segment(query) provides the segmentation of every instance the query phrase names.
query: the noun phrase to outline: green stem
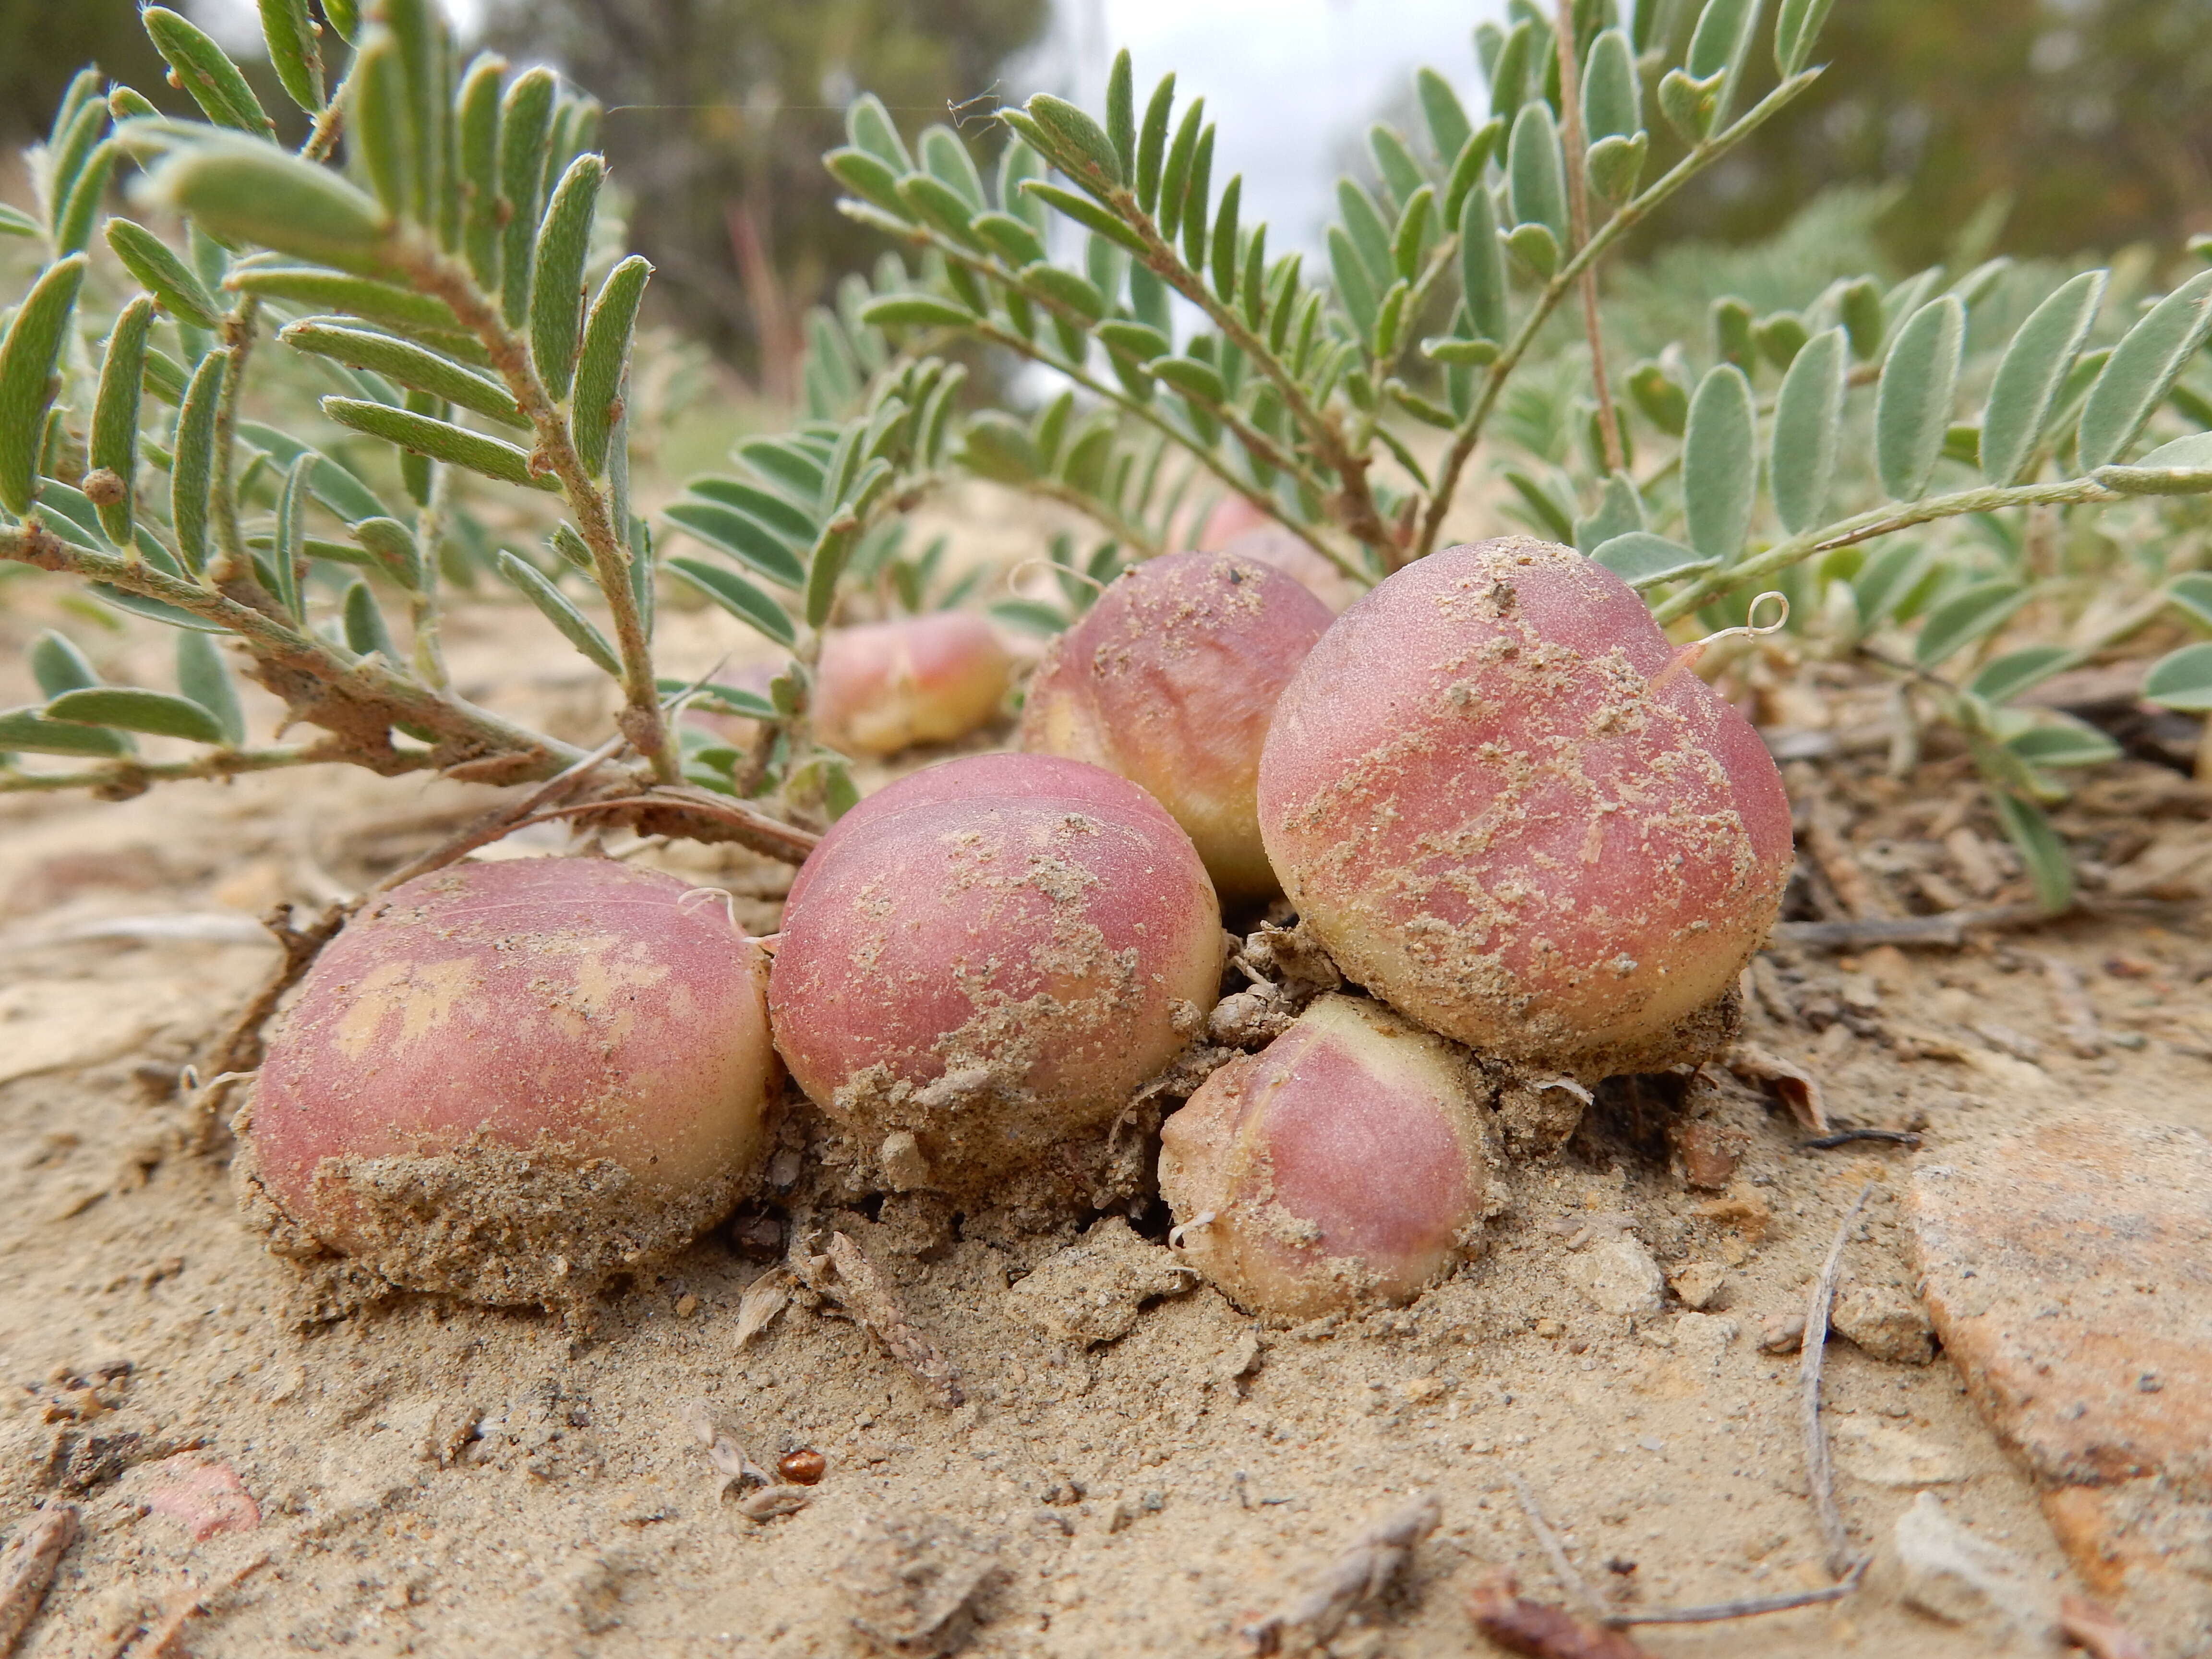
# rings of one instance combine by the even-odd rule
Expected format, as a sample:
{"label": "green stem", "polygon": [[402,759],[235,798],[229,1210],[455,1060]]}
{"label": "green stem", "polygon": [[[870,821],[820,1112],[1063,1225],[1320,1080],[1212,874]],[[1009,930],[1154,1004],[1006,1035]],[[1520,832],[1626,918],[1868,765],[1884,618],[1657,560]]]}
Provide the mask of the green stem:
{"label": "green stem", "polygon": [[594,574],[614,627],[625,701],[619,727],[664,784],[678,778],[678,757],[667,737],[648,640],[629,582],[629,556],[625,537],[617,534],[605,493],[593,483],[575,448],[568,423],[540,381],[525,344],[507,328],[500,309],[482,294],[465,269],[431,250],[411,249],[410,274],[418,290],[441,298],[482,343],[538,435],[534,461],[559,479],[578,530],[593,556]]}
{"label": "green stem", "polygon": [[2033,504],[2111,503],[2133,498],[2085,477],[2056,483],[2009,487],[1983,487],[1929,498],[1902,507],[1893,503],[1787,539],[1734,566],[1710,572],[1652,609],[1655,619],[1663,624],[1696,610],[1717,597],[1760,580],[1808,557],[1937,520]]}
{"label": "green stem", "polygon": [[1141,527],[1104,503],[1054,479],[1036,479],[1024,487],[1031,493],[1088,516],[1109,535],[1133,548],[1141,560],[1158,556],[1167,550]]}
{"label": "green stem", "polygon": [[1563,302],[1585,269],[1592,268],[1613,246],[1705,168],[1746,138],[1811,85],[1820,71],[1813,68],[1781,83],[1720,135],[1704,143],[1601,227],[1546,284],[1519,329],[1491,366],[1474,408],[1460,426],[1438,472],[1438,483],[1423,518],[1412,556],[1418,559],[1433,550],[1462,473],[1508,380],[1554,310]]}
{"label": "green stem", "polygon": [[[0,767],[0,794],[92,789],[110,799],[125,799],[141,793],[152,782],[194,779],[223,779],[246,774],[343,759],[343,756],[325,751],[320,744],[252,750],[220,750],[185,761],[161,763],[119,761],[79,771],[61,773],[24,773]],[[423,754],[418,764],[428,765],[428,755]],[[402,758],[416,760],[410,753]]]}
{"label": "green stem", "polygon": [[[1559,0],[1558,22],[1554,31],[1560,80],[1562,138],[1569,210],[1570,253],[1577,252],[1589,237],[1585,131],[1583,125],[1573,0]],[[1608,476],[1623,472],[1626,463],[1618,414],[1611,395],[1606,366],[1595,267],[1584,265],[1579,281],[1584,327],[1591,359],[1591,376],[1603,457]]]}
{"label": "green stem", "polygon": [[441,647],[439,553],[450,507],[452,484],[450,468],[443,463],[432,462],[429,498],[416,519],[416,537],[419,581],[410,592],[413,666],[417,676],[428,684],[443,690],[451,684]]}
{"label": "green stem", "polygon": [[222,321],[222,343],[229,356],[214,427],[213,440],[216,465],[211,510],[222,563],[210,574],[218,583],[236,580],[253,570],[240,522],[236,483],[236,426],[248,364],[258,334],[258,297],[247,294]]}

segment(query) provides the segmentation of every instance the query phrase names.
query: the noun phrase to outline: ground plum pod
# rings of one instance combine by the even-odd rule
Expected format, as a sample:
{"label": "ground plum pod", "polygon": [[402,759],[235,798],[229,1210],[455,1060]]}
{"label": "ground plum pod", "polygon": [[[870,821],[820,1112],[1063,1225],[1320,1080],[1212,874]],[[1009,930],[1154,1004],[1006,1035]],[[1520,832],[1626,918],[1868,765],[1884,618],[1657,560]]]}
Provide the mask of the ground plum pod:
{"label": "ground plum pod", "polygon": [[862,801],[828,833],[793,880],[769,992],[777,1045],[807,1096],[851,1129],[893,1185],[969,1193],[1117,1117],[1134,1089],[1160,1070],[1200,1030],[1216,998],[1224,943],[1215,896],[1188,837],[1143,790],[1097,768],[1051,757],[988,753],[927,767]]}
{"label": "ground plum pod", "polygon": [[1369,1299],[1404,1302],[1451,1267],[1479,1229],[1487,1203],[1489,1168],[1480,1115],[1465,1057],[1449,1044],[1370,999],[1334,994],[1321,998],[1261,1053],[1237,1058],[1213,1073],[1163,1127],[1159,1178],[1186,1259],[1241,1307],[1267,1318],[1302,1321]]}
{"label": "ground plum pod", "polygon": [[996,714],[1012,683],[1013,660],[988,622],[973,614],[947,611],[832,630],[824,635],[814,701],[815,734],[828,746],[850,755],[884,757],[921,744],[951,742],[985,725]]}
{"label": "ground plum pod", "polygon": [[458,865],[412,881],[372,902],[323,952],[276,1030],[240,1127],[246,1190],[321,1245],[361,1259],[392,1284],[496,1304],[572,1304],[608,1278],[683,1246],[729,1211],[750,1182],[765,1141],[763,1116],[779,1073],[767,1026],[764,952],[735,925],[726,903],[678,878],[609,860],[561,858]]}
{"label": "ground plum pod", "polygon": [[1297,580],[1261,559],[1225,553],[1187,553],[1151,559],[1115,580],[1080,621],[1055,643],[1030,684],[1019,736],[1022,749],[1087,761],[1138,783],[1162,804],[1189,835],[1220,894],[1233,899],[1271,896],[1279,886],[1261,842],[1255,798],[1261,750],[1277,696],[1332,620],[1327,608]]}
{"label": "ground plum pod", "polygon": [[1395,574],[1343,614],[1303,664],[1279,700],[1261,762],[1258,811],[1268,854],[1299,914],[1351,978],[1415,1018],[1486,1054],[1586,1080],[1706,1057],[1725,1032],[1729,988],[1773,922],[1793,858],[1790,810],[1777,769],[1751,726],[1692,672],[1619,577],[1571,550],[1523,537],[1441,550]]}

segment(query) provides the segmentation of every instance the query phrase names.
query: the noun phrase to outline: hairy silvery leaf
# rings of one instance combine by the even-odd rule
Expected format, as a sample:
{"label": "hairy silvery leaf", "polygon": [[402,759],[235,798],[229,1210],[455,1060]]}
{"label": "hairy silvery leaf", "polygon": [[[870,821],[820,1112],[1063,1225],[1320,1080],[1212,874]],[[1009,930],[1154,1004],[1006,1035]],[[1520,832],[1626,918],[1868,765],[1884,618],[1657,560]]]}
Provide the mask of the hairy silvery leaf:
{"label": "hairy silvery leaf", "polygon": [[1662,582],[1715,568],[1722,562],[1643,530],[1619,535],[1599,545],[1590,555],[1594,561],[1612,570],[1631,586],[1640,591]]}
{"label": "hairy silvery leaf", "polygon": [[1796,354],[1781,386],[1774,416],[1770,466],[1771,487],[1779,520],[1790,534],[1801,533],[1821,521],[1833,479],[1844,406],[1846,335],[1837,326],[1812,337]]}
{"label": "hairy silvery leaf", "polygon": [[1852,582],[1858,615],[1869,628],[1883,622],[1919,586],[1932,556],[1924,545],[1913,541],[1891,540],[1881,545],[1869,556]]}
{"label": "hairy silvery leaf", "polygon": [[275,594],[285,612],[295,621],[302,620],[302,567],[304,563],[307,510],[311,496],[310,481],[318,459],[312,452],[302,452],[287,468],[278,500],[273,544],[270,550],[270,568]]}
{"label": "hairy silvery leaf", "polygon": [[185,631],[179,634],[176,645],[177,684],[184,696],[206,711],[216,723],[222,744],[234,748],[243,744],[246,735],[244,716],[234,684],[216,641],[202,631]]}
{"label": "hairy silvery leaf", "polygon": [[1389,227],[1370,195],[1355,181],[1348,178],[1338,179],[1336,192],[1340,216],[1344,231],[1358,255],[1372,290],[1378,291],[1392,279],[1395,271]]}
{"label": "hairy silvery leaf", "polygon": [[2075,661],[2076,654],[2066,646],[2045,645],[2027,647],[1995,658],[1984,665],[1966,684],[1966,690],[1995,706],[2002,704]]}
{"label": "hairy silvery leaf", "polygon": [[501,575],[520,590],[582,655],[610,677],[620,678],[621,666],[615,652],[597,627],[540,573],[508,550],[501,550],[495,560]]}
{"label": "hairy silvery leaf", "polygon": [[1564,166],[1559,134],[1548,106],[1539,100],[1523,105],[1513,124],[1508,146],[1507,171],[1510,209],[1516,225],[1540,224],[1550,231],[1555,244],[1564,246],[1568,234]]}
{"label": "hairy silvery leaf", "polygon": [[1592,514],[1576,519],[1573,525],[1573,545],[1587,556],[1613,538],[1646,528],[1642,501],[1632,479],[1618,472],[1606,478],[1597,508]]}
{"label": "hairy silvery leaf", "polygon": [[1424,183],[1424,174],[1403,137],[1395,130],[1379,121],[1368,129],[1368,147],[1383,185],[1387,201],[1401,213],[1413,191]]}
{"label": "hairy silvery leaf", "polygon": [[321,399],[322,412],[340,424],[383,440],[427,459],[458,465],[505,483],[545,489],[558,489],[558,478],[532,471],[529,453],[513,444],[415,412],[360,400],[331,397]]}
{"label": "hairy silvery leaf", "polygon": [[188,698],[140,688],[102,686],[66,692],[47,703],[45,713],[52,720],[216,744],[225,742],[224,732],[216,716]]}
{"label": "hairy silvery leaf", "polygon": [[1505,138],[1506,126],[1503,121],[1493,118],[1468,138],[1451,164],[1443,197],[1442,223],[1447,226],[1458,224],[1466,198],[1483,180],[1487,162]]}
{"label": "hairy silvery leaf", "polygon": [[1753,399],[1747,379],[1731,364],[1723,363],[1708,371],[1690,403],[1683,445],[1681,471],[1685,515],[1689,542],[1698,555],[1727,563],[1743,550],[1755,496],[1758,474]]}
{"label": "hairy silvery leaf", "polygon": [[359,656],[379,654],[394,664],[401,659],[387,626],[368,582],[357,579],[348,586],[340,605],[342,623],[348,647]]}
{"label": "hairy silvery leaf", "polygon": [[1634,51],[1626,33],[1617,27],[1600,31],[1590,42],[1583,70],[1582,107],[1585,131],[1591,143],[1610,137],[1629,137],[1642,130],[1641,93],[1636,69]]}
{"label": "hairy silvery leaf", "polygon": [[2132,495],[2192,495],[2212,490],[2212,433],[2198,433],[2160,446],[2131,465],[2100,466],[2093,475],[2098,483]]}
{"label": "hairy silvery leaf", "polygon": [[54,630],[46,630],[35,638],[27,653],[29,665],[41,696],[49,700],[68,691],[100,684],[99,675],[73,641]]}
{"label": "hairy silvery leaf", "polygon": [[94,469],[112,475],[117,498],[98,502],[99,520],[111,541],[119,547],[130,547],[132,530],[133,492],[137,470],[137,425],[142,402],[147,339],[155,303],[151,295],[140,295],[129,302],[118,316],[103,355],[88,445],[88,458]]}
{"label": "hairy silvery leaf", "polygon": [[1415,71],[1416,93],[1437,157],[1448,167],[1460,154],[1474,131],[1462,105],[1449,82],[1433,69],[1424,66]]}
{"label": "hairy silvery leaf", "polygon": [[209,35],[181,15],[165,7],[149,6],[140,11],[140,20],[154,46],[168,64],[178,82],[215,125],[273,140],[275,128],[240,70]]}
{"label": "hairy silvery leaf", "polygon": [[793,550],[810,545],[819,531],[817,519],[783,495],[736,478],[708,476],[692,478],[685,486],[689,494],[736,508],[781,539]]}
{"label": "hairy silvery leaf", "polygon": [[863,94],[847,108],[846,126],[852,144],[874,155],[901,174],[912,171],[915,165],[886,108],[873,94]]}
{"label": "hairy silvery leaf", "polygon": [[541,220],[550,152],[552,118],[558,88],[550,70],[539,67],[523,71],[508,86],[503,97],[499,127],[499,182],[505,217],[501,256],[501,308],[508,326],[520,328],[527,319],[536,238]]}
{"label": "hairy silvery leaf", "polygon": [[240,441],[268,456],[279,469],[287,469],[301,454],[314,454],[315,466],[310,476],[310,487],[317,500],[350,526],[356,536],[361,535],[365,520],[390,520],[387,509],[372,489],[343,465],[315,452],[296,437],[259,422],[241,420],[235,429]]}
{"label": "hairy silvery leaf", "polygon": [[1211,259],[1217,297],[1226,302],[1234,299],[1239,271],[1237,255],[1238,222],[1242,183],[1241,175],[1233,175],[1224,186],[1220,197],[1211,242]]}
{"label": "hairy silvery leaf", "polygon": [[1082,187],[1102,198],[1111,187],[1126,182],[1121,160],[1112,140],[1099,125],[1077,106],[1049,94],[1039,94],[1029,100],[1024,110],[1045,141],[1040,143],[1037,136],[1025,131],[1024,135]]}
{"label": "hairy silvery leaf", "polygon": [[1171,245],[1176,241],[1182,222],[1185,198],[1201,131],[1206,130],[1203,117],[1205,100],[1200,97],[1188,107],[1168,152],[1161,181],[1157,220],[1161,237]]}
{"label": "hairy silvery leaf", "polygon": [[228,242],[259,245],[291,256],[365,275],[380,275],[388,264],[390,221],[377,202],[327,169],[287,155],[271,145],[216,136],[179,146],[150,175],[149,184],[155,197]]}
{"label": "hairy silvery leaf", "polygon": [[319,33],[304,0],[258,0],[263,36],[270,61],[286,92],[302,110],[311,114],[320,112],[325,99],[324,68],[317,37]]}
{"label": "hairy silvery leaf", "polygon": [[[825,458],[793,441],[763,438],[745,440],[735,447],[734,456],[812,514],[823,494]],[[811,520],[809,540],[818,533],[818,520]]]}
{"label": "hairy silvery leaf", "polygon": [[2090,392],[2079,421],[2077,442],[2082,469],[2090,471],[2116,461],[2172,386],[2185,367],[2212,331],[2212,270],[2199,274],[2169,294],[2130,330],[2114,350]]}
{"label": "hairy silvery leaf", "polygon": [[1690,79],[1702,82],[1717,76],[1723,78],[1713,96],[1709,123],[1725,119],[1748,54],[1762,6],[1762,0],[1708,0],[1698,20],[1683,65]]}
{"label": "hairy silvery leaf", "polygon": [[72,183],[68,195],[58,206],[53,233],[53,246],[58,255],[81,252],[86,246],[121,149],[117,143],[110,140],[98,145]]}
{"label": "hairy silvery leaf", "polygon": [[1158,82],[1147,105],[1139,137],[1135,171],[1136,188],[1139,210],[1150,216],[1158,208],[1167,145],[1169,119],[1171,116],[1176,76],[1171,71]]}
{"label": "hairy silvery leaf", "polygon": [[579,356],[573,402],[572,429],[577,451],[588,475],[597,477],[607,465],[610,441],[617,421],[639,306],[653,267],[642,256],[630,255],[610,271],[591,307]]}
{"label": "hairy silvery leaf", "polygon": [[1630,137],[1610,136],[1595,141],[1586,155],[1586,169],[1590,188],[1604,201],[1617,205],[1628,200],[1635,192],[1649,156],[1649,134],[1640,131]]}
{"label": "hairy silvery leaf", "polygon": [[724,502],[686,497],[671,503],[664,511],[671,522],[781,586],[796,591],[804,585],[806,568],[784,539],[750,514]]}
{"label": "hairy silvery leaf", "polygon": [[80,252],[58,260],[45,270],[20,304],[0,343],[0,504],[20,518],[28,513],[36,491],[35,475],[46,412],[54,394],[53,373],[86,268],[86,258]]}
{"label": "hairy silvery leaf", "polygon": [[215,466],[215,436],[217,416],[231,354],[227,349],[210,352],[200,362],[189,382],[178,418],[171,474],[171,518],[179,553],[187,570],[196,577],[204,567],[209,549],[208,535]]}
{"label": "hairy silvery leaf", "polygon": [[529,425],[507,388],[423,347],[380,333],[309,319],[286,326],[278,337],[295,349],[374,373],[401,386],[424,392],[512,428]]}
{"label": "hairy silvery leaf", "polygon": [[1511,121],[1531,94],[1528,83],[1533,77],[1540,86],[1543,72],[1538,56],[1540,43],[1549,41],[1548,31],[1540,34],[1540,27],[1533,19],[1524,18],[1506,35],[1494,63],[1488,69],[1492,118]]}
{"label": "hairy silvery leaf", "polygon": [[808,583],[803,598],[806,624],[817,630],[826,626],[835,605],[836,586],[857,539],[857,530],[834,526],[825,530],[813,549],[810,559]]}
{"label": "hairy silvery leaf", "polygon": [[2038,306],[2009,342],[1992,382],[1982,423],[1979,459],[1985,479],[2004,487],[2019,481],[2035,450],[2054,399],[2099,311],[2107,273],[2094,270],[2073,277]]}
{"label": "hairy silvery leaf", "polygon": [[501,283],[499,156],[502,83],[507,66],[504,59],[483,52],[471,62],[459,92],[456,131],[459,183],[464,193],[462,244],[473,276],[480,286],[496,295]]}
{"label": "hairy silvery leaf", "polygon": [[2190,573],[2172,579],[2166,586],[2164,595],[2168,600],[2201,625],[2212,629],[2212,574]]}
{"label": "hairy silvery leaf", "polygon": [[1832,4],[1832,0],[1782,0],[1775,29],[1774,49],[1777,69],[1785,80],[1803,70],[1811,57]]}
{"label": "hairy silvery leaf", "polygon": [[1893,500],[1917,501],[1925,491],[1948,434],[1957,384],[1966,309],[1956,295],[1946,295],[1914,312],[1899,330],[1885,361],[1876,400],[1875,437],[1878,474],[1883,488]]}
{"label": "hairy silvery leaf", "polygon": [[110,247],[127,271],[177,320],[206,331],[220,325],[222,308],[190,267],[153,234],[129,219],[112,217],[107,222],[104,234]]}
{"label": "hairy silvery leaf", "polygon": [[425,204],[417,198],[416,145],[428,137],[416,132],[413,101],[401,45],[389,30],[374,31],[348,77],[349,135],[377,198],[388,214],[398,218],[422,216]]}
{"label": "hairy silvery leaf", "polygon": [[2007,747],[2025,762],[2036,767],[2080,767],[2104,764],[2119,757],[2123,751],[2112,738],[2095,728],[2064,717],[2055,717],[2005,740]]}
{"label": "hairy silvery leaf", "polygon": [[20,752],[105,758],[122,757],[131,753],[132,744],[122,733],[90,725],[76,724],[50,719],[35,707],[0,711],[0,753]]}
{"label": "hairy silvery leaf", "polygon": [[1555,274],[1560,262],[1561,248],[1559,240],[1548,226],[1530,222],[1517,225],[1504,237],[1504,245],[1541,281],[1547,281]]}
{"label": "hairy silvery leaf", "polygon": [[557,401],[568,397],[574,373],[583,308],[582,274],[588,255],[599,191],[604,177],[604,163],[597,155],[578,155],[555,188],[535,244],[528,319],[533,364],[550,396]]}

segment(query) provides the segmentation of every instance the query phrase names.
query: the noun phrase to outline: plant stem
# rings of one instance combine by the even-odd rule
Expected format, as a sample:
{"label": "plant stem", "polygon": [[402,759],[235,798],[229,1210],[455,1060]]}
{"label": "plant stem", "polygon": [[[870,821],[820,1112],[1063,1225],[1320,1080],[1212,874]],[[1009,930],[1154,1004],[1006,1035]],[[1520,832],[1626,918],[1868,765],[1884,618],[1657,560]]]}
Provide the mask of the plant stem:
{"label": "plant stem", "polygon": [[218,585],[240,578],[253,569],[240,524],[235,478],[236,425],[248,363],[258,333],[258,297],[247,294],[222,321],[223,348],[229,355],[214,426],[213,441],[216,465],[213,488],[212,514],[222,558],[221,566],[210,574]]}
{"label": "plant stem", "polygon": [[1090,517],[1110,535],[1133,548],[1141,560],[1157,557],[1166,550],[1160,542],[1114,508],[1057,480],[1038,478],[1025,487],[1031,493]]}
{"label": "plant stem", "polygon": [[1620,240],[1707,167],[1747,137],[1810,86],[1820,72],[1815,67],[1782,82],[1720,135],[1704,143],[1597,229],[1544,287],[1520,328],[1491,366],[1474,406],[1458,428],[1438,473],[1438,483],[1423,518],[1412,556],[1418,559],[1433,550],[1462,474],[1510,375],[1575,282]]}
{"label": "plant stem", "polygon": [[575,448],[567,418],[550,398],[525,345],[507,326],[499,308],[482,294],[465,269],[430,249],[410,249],[410,274],[418,289],[444,301],[482,343],[538,435],[534,462],[558,477],[581,537],[592,554],[596,581],[609,610],[622,666],[625,707],[617,723],[664,784],[679,776],[676,754],[667,738],[648,641],[629,581],[630,554],[610,514],[605,495],[593,484]]}
{"label": "plant stem", "polygon": [[252,750],[220,750],[185,761],[164,763],[121,761],[75,772],[39,774],[0,768],[0,794],[53,792],[89,787],[108,799],[119,799],[139,794],[151,782],[189,779],[217,779],[344,757],[319,752],[320,744]]}
{"label": "plant stem", "polygon": [[1806,558],[1936,520],[2036,504],[2110,503],[2131,498],[2086,477],[2049,483],[2008,487],[1988,486],[1929,498],[1902,507],[1893,503],[1787,539],[1734,566],[1708,573],[1652,609],[1655,618],[1662,625],[1697,609],[1715,598],[1771,575]]}
{"label": "plant stem", "polygon": [[[1587,146],[1581,111],[1573,0],[1559,0],[1556,36],[1563,117],[1562,141],[1566,169],[1571,254],[1579,250],[1589,236],[1586,167]],[[1598,301],[1596,270],[1592,264],[1583,268],[1579,281],[1601,446],[1608,476],[1626,470],[1618,415],[1609,391]]]}

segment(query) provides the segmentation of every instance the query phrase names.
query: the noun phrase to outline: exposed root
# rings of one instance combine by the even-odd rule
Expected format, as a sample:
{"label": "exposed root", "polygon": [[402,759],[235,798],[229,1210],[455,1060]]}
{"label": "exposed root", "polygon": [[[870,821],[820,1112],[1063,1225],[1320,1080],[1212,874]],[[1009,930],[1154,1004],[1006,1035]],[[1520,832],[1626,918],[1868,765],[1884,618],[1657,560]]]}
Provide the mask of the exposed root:
{"label": "exposed root", "polygon": [[1305,1590],[1273,1614],[1243,1628],[1241,1634],[1253,1653],[1262,1656],[1309,1651],[1325,1644],[1356,1609],[1379,1598],[1409,1561],[1413,1548],[1437,1527],[1442,1513],[1436,1498],[1425,1494],[1409,1502],[1363,1530]]}
{"label": "exposed root", "polygon": [[56,1504],[40,1512],[36,1519],[20,1529],[0,1562],[0,1659],[13,1654],[40,1608],[61,1559],[78,1534],[78,1512],[73,1505]]}
{"label": "exposed root", "polygon": [[838,1305],[913,1375],[933,1403],[945,1409],[957,1408],[966,1400],[956,1369],[948,1358],[910,1324],[903,1309],[877,1268],[857,1243],[843,1232],[832,1232],[825,1254],[812,1254],[795,1240],[788,1265],[792,1273],[817,1294]]}
{"label": "exposed root", "polygon": [[333,903],[304,927],[295,927],[293,907],[286,903],[271,909],[263,921],[283,951],[282,958],[203,1060],[201,1068],[211,1079],[194,1096],[190,1139],[194,1150],[205,1152],[218,1145],[232,1089],[258,1069],[266,1052],[262,1030],[286,994],[302,979],[323,949],[343,928],[359,904],[358,899]]}

